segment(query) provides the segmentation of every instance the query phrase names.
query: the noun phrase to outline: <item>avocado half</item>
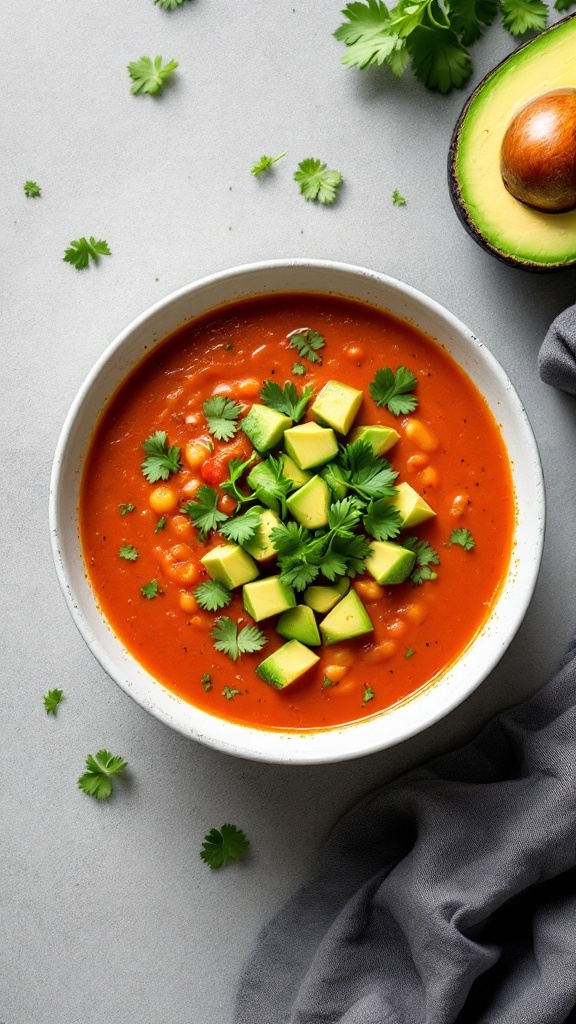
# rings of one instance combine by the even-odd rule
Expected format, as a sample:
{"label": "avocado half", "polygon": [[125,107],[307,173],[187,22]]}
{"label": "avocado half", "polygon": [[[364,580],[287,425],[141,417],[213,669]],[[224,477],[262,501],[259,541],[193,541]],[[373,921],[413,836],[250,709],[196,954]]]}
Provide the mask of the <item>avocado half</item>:
{"label": "avocado half", "polygon": [[563,213],[541,212],[518,201],[505,188],[500,171],[500,151],[504,134],[512,118],[531,100],[553,89],[576,86],[576,13],[559,22],[519,48],[487,75],[470,96],[459,117],[450,146],[448,172],[451,198],[458,215],[467,230],[479,244],[505,263],[531,271],[548,271],[568,268],[576,263],[576,209]]}

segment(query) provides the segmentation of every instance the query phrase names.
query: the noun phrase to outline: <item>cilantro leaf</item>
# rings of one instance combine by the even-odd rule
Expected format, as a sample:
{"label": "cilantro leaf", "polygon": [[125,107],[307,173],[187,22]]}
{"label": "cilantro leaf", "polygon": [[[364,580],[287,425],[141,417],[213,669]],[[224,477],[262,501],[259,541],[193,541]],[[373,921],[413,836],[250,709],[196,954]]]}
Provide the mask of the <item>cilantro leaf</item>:
{"label": "cilantro leaf", "polygon": [[257,176],[264,172],[270,171],[272,165],[286,156],[286,151],[274,157],[262,155],[259,160],[254,164],[251,170],[252,175]]}
{"label": "cilantro leaf", "polygon": [[85,793],[94,797],[99,800],[109,799],[113,789],[112,776],[122,773],[127,766],[127,762],[122,758],[114,755],[103,749],[95,755],[88,755],[86,759],[86,766],[88,770],[78,779],[77,785]]}
{"label": "cilantro leaf", "polygon": [[241,695],[241,691],[235,688],[231,688],[227,686],[225,686],[222,691],[222,695],[228,700],[233,700],[236,696]]}
{"label": "cilantro leaf", "polygon": [[153,59],[147,56],[142,56],[139,60],[128,64],[127,69],[130,77],[134,83],[130,89],[133,94],[138,93],[156,95],[163,89],[165,83],[178,66],[178,61],[172,60],[163,66],[161,56],[157,56]]}
{"label": "cilantro leaf", "polygon": [[236,422],[242,411],[242,406],[230,399],[220,396],[213,396],[204,402],[202,408],[207,421],[209,432],[219,441],[231,441],[238,429],[238,423]]}
{"label": "cilantro leaf", "polygon": [[406,650],[405,655],[404,654],[405,659],[408,659],[415,655],[415,651],[410,647],[409,646]]}
{"label": "cilantro leaf", "polygon": [[360,520],[362,512],[355,499],[351,497],[346,497],[332,503],[329,508],[328,513],[328,524],[330,529],[338,533],[339,537],[348,538],[354,537],[354,529],[358,524]]}
{"label": "cilantro leaf", "polygon": [[180,512],[190,517],[199,533],[200,539],[204,539],[209,531],[219,529],[220,524],[226,521],[229,517],[217,508],[218,500],[218,493],[214,488],[204,484],[198,490],[195,498],[188,501],[181,507]]}
{"label": "cilantro leaf", "polygon": [[305,375],[306,371],[306,367],[302,363],[298,362],[294,362],[292,369],[292,372],[294,375],[301,376]]}
{"label": "cilantro leaf", "polygon": [[[337,537],[333,540],[331,550],[332,556],[339,555],[343,560],[346,567],[344,574],[352,578],[357,575],[361,575],[365,570],[365,560],[370,551],[370,544],[368,538],[362,534],[358,534],[349,539]],[[322,573],[327,576],[328,570],[327,560],[322,562]]]}
{"label": "cilantro leaf", "polygon": [[260,515],[257,508],[251,508],[243,514],[230,519],[222,526],[221,531],[226,538],[241,545],[253,540],[260,525]]}
{"label": "cilantro leaf", "polygon": [[176,446],[169,447],[166,431],[157,431],[141,444],[146,456],[141,465],[142,473],[150,483],[167,480],[171,474],[175,473],[181,468],[180,457],[180,448]]}
{"label": "cilantro leaf", "polygon": [[307,406],[314,391],[313,387],[308,386],[304,388],[300,396],[296,385],[291,382],[286,382],[283,389],[275,382],[267,380],[261,390],[260,394],[261,400],[264,404],[289,417],[297,424],[304,415]]}
{"label": "cilantro leaf", "polygon": [[254,499],[256,493],[252,492],[246,495],[239,490],[238,483],[246,469],[259,457],[254,451],[251,456],[246,460],[242,460],[237,458],[231,459],[228,465],[229,479],[221,484],[221,488],[224,492],[232,497],[240,504]]}
{"label": "cilantro leaf", "polygon": [[213,870],[220,868],[231,860],[242,860],[248,852],[250,843],[243,831],[230,824],[224,824],[220,830],[214,828],[209,831],[204,840],[200,854],[201,859]]}
{"label": "cilantro leaf", "polygon": [[137,560],[138,556],[138,550],[134,546],[129,544],[124,544],[126,545],[121,546],[118,551],[119,557],[125,560],[133,562]]}
{"label": "cilantro leaf", "polygon": [[82,270],[88,267],[90,259],[97,265],[101,255],[112,255],[106,240],[96,240],[92,235],[88,241],[83,235],[80,239],[71,242],[69,246],[66,250],[63,258],[65,262],[72,264],[78,270]]}
{"label": "cilantro leaf", "polygon": [[447,94],[453,87],[460,88],[471,76],[472,66],[469,54],[456,35],[448,26],[435,25],[420,25],[412,31],[406,43],[412,62],[412,72],[427,88]]}
{"label": "cilantro leaf", "polygon": [[461,38],[462,45],[467,47],[481,37],[485,27],[491,25],[494,20],[499,9],[498,0],[450,0],[448,12],[451,27]]}
{"label": "cilantro leaf", "polygon": [[48,714],[56,715],[57,708],[63,697],[63,691],[60,689],[51,689],[43,698],[44,705],[47,713]]}
{"label": "cilantro leaf", "polygon": [[23,186],[23,189],[26,196],[31,198],[40,197],[42,190],[40,186],[36,182],[31,180],[26,180]]}
{"label": "cilantro leaf", "polygon": [[340,451],[339,461],[344,473],[344,478],[347,486],[355,491],[364,500],[393,497],[396,492],[394,482],[398,475],[387,460],[375,454],[370,443],[364,440],[360,439],[342,447]]}
{"label": "cilantro leaf", "polygon": [[201,678],[200,682],[205,692],[210,692],[212,689],[212,676],[208,673],[204,673]]}
{"label": "cilantro leaf", "polygon": [[212,611],[216,611],[223,607],[227,607],[231,603],[233,595],[224,584],[216,580],[208,580],[198,586],[194,591],[194,596],[199,605],[203,610]]}
{"label": "cilantro leaf", "polygon": [[342,64],[363,68],[373,65],[381,65],[388,60],[399,37],[391,28],[391,18],[387,8],[380,0],[367,0],[366,3],[350,2],[342,12],[347,21],[336,29],[334,36],[346,45],[347,49],[342,58]]}
{"label": "cilantro leaf", "polygon": [[402,518],[399,511],[385,499],[380,499],[369,503],[363,520],[363,524],[368,533],[378,541],[391,540],[399,534],[401,528]]}
{"label": "cilantro leaf", "polygon": [[130,513],[135,512],[136,508],[135,504],[131,503],[121,503],[117,506],[122,517]]}
{"label": "cilantro leaf", "polygon": [[165,529],[166,523],[166,516],[161,516],[158,520],[153,533],[157,533]]}
{"label": "cilantro leaf", "polygon": [[416,585],[420,585],[425,581],[433,580],[437,578],[437,574],[430,567],[431,564],[436,565],[440,564],[440,557],[427,541],[423,540],[418,540],[416,536],[412,536],[403,541],[402,546],[411,550],[416,554],[416,561],[414,569],[410,576],[411,581]]}
{"label": "cilantro leaf", "polygon": [[299,328],[292,332],[287,336],[290,343],[290,347],[296,349],[301,357],[306,358],[313,363],[322,364],[322,357],[316,353],[326,345],[324,337],[314,330],[307,328]]}
{"label": "cilantro leaf", "polygon": [[242,653],[252,653],[260,650],[268,642],[265,634],[255,626],[246,626],[238,632],[238,625],[229,616],[222,616],[217,619],[210,634],[213,639],[215,649],[228,655],[235,662]]}
{"label": "cilantro leaf", "polygon": [[573,4],[574,0],[555,0],[554,9],[560,12],[564,12],[568,10]]}
{"label": "cilantro leaf", "polygon": [[418,382],[416,377],[409,369],[399,365],[394,373],[390,367],[380,368],[376,371],[375,377],[369,386],[370,394],[378,407],[386,406],[394,416],[406,415],[414,411],[418,403],[417,397],[411,393],[416,387]]}
{"label": "cilantro leaf", "polygon": [[153,580],[143,585],[140,589],[142,596],[149,600],[150,600],[164,593],[160,588],[157,579],[153,579]]}
{"label": "cilantro leaf", "polygon": [[269,455],[266,460],[257,466],[251,475],[250,479],[253,484],[256,498],[263,504],[278,514],[284,520],[287,515],[286,499],[293,485],[291,479],[284,475],[281,461]]}
{"label": "cilantro leaf", "polygon": [[169,11],[175,9],[183,4],[184,0],[154,0],[154,4],[159,4],[162,8]]}
{"label": "cilantro leaf", "polygon": [[392,201],[394,205],[399,206],[406,206],[406,199],[399,193],[398,189],[394,189],[392,196]]}
{"label": "cilantro leaf", "polygon": [[449,545],[458,545],[469,551],[475,549],[475,541],[469,530],[465,528],[459,528],[451,530],[449,541]]}
{"label": "cilantro leaf", "polygon": [[316,201],[322,204],[331,204],[335,201],[337,192],[343,181],[343,176],[339,171],[329,170],[326,164],[317,159],[308,158],[301,161],[298,166],[298,170],[294,174],[294,180],[299,183],[300,192],[307,201]]}
{"label": "cilantro leaf", "polygon": [[364,685],[363,705],[375,698],[375,693],[369,685],[365,684]]}
{"label": "cilantro leaf", "polygon": [[502,22],[504,26],[514,36],[522,35],[529,31],[538,32],[546,27],[548,11],[546,5],[540,0],[501,0],[502,12]]}

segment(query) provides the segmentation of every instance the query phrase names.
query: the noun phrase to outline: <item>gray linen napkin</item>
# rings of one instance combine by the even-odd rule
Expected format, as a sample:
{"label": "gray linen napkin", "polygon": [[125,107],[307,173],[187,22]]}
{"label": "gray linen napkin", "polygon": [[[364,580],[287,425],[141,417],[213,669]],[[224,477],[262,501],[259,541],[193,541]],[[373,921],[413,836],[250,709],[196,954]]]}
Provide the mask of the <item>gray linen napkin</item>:
{"label": "gray linen napkin", "polygon": [[[471,744],[435,760],[368,796],[341,819],[328,839],[314,874],[264,930],[241,979],[234,1024],[563,1024],[576,1024],[576,640],[554,679],[531,699],[497,717]],[[541,371],[543,379],[576,394],[576,306],[555,320],[542,348]]]}

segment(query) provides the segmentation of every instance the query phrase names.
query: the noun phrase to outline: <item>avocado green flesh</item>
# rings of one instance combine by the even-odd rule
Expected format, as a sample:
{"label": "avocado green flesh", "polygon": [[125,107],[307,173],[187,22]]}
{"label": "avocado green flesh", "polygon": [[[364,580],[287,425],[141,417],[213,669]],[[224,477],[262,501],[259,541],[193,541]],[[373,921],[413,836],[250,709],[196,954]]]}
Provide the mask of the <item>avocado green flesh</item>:
{"label": "avocado green flesh", "polygon": [[327,615],[320,624],[320,631],[325,645],[330,645],[360,636],[373,631],[374,627],[370,618],[356,591],[352,589]]}
{"label": "avocado green flesh", "polygon": [[544,213],[519,202],[505,188],[500,171],[500,150],[504,133],[515,114],[531,100],[554,89],[575,86],[576,16],[572,15],[527,43],[500,64],[475,90],[461,116],[452,141],[450,164],[450,184],[453,201],[459,215],[472,236],[494,254],[507,262],[535,270],[561,268],[576,262],[576,210],[565,213]]}
{"label": "avocado green flesh", "polygon": [[297,640],[290,640],[256,667],[257,675],[276,689],[283,689],[298,679],[318,663],[320,658]]}

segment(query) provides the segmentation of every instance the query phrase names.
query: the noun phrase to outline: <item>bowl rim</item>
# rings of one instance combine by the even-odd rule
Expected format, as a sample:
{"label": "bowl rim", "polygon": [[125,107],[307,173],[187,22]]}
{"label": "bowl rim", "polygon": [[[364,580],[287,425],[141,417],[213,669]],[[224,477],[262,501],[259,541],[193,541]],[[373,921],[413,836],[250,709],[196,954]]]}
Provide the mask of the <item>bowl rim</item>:
{"label": "bowl rim", "polygon": [[[446,716],[469,697],[493,670],[519,629],[533,595],[541,563],[545,529],[545,489],[540,457],[533,432],[524,407],[515,389],[500,363],[470,329],[440,303],[415,288],[388,275],[352,264],[320,259],[294,258],[252,262],[207,275],[180,288],[159,300],[130,322],[104,350],[84,379],[66,415],[54,453],[49,490],[49,522],[51,546],[58,581],[73,620],[85,642],[106,673],[141,707],[183,735],[214,749],[246,759],[268,763],[308,765],[330,763],[362,757],[397,745],[425,730]],[[212,715],[172,694],[157,680],[152,681],[177,702],[198,713],[199,725],[192,728],[145,699],[130,685],[94,634],[74,594],[66,569],[60,527],[60,502],[63,479],[64,456],[73,437],[75,425],[94,384],[130,336],[175,303],[213,286],[263,273],[287,270],[291,268],[312,269],[334,273],[343,280],[350,276],[372,280],[391,289],[440,319],[465,340],[485,366],[509,401],[531,466],[535,505],[530,511],[535,524],[537,542],[531,558],[521,595],[509,610],[505,641],[494,649],[481,668],[460,684],[445,691],[443,700],[424,715],[415,715],[411,723],[405,722],[392,738],[386,736],[362,742],[362,727],[389,715],[406,702],[366,718],[337,727],[302,731],[254,728]],[[333,735],[336,749],[338,735],[354,731],[359,736],[356,749],[343,751],[296,752],[290,743],[284,751],[282,740]],[[276,752],[265,751],[250,743],[263,736],[277,739]],[[234,301],[265,293],[245,289],[242,294],[205,309],[202,315]],[[110,398],[134,366],[147,356],[143,353],[111,388]],[[272,287],[270,293],[304,292],[304,288]],[[413,705],[433,687],[428,686],[408,700]],[[475,642],[477,635],[445,672],[449,671]],[[229,739],[218,734],[221,728],[238,736]],[[106,621],[90,585],[92,596],[101,617]],[[216,725],[208,734],[201,721]],[[166,335],[154,336],[154,346],[161,343]],[[309,291],[329,294],[328,290],[311,287]],[[330,293],[347,296],[335,287]],[[135,658],[129,655],[137,667],[144,671]],[[511,557],[505,580],[510,576]],[[501,599],[497,596],[493,611]]]}

